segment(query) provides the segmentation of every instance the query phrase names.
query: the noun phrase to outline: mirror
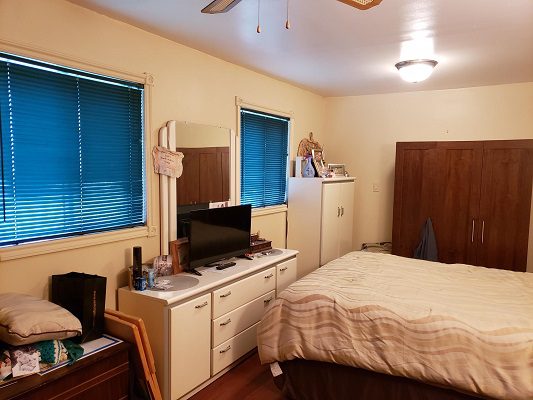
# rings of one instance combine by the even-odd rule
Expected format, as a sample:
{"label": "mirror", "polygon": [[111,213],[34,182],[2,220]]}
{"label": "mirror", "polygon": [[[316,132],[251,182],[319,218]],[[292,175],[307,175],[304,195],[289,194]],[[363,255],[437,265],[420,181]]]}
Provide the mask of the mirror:
{"label": "mirror", "polygon": [[184,153],[183,164],[183,175],[177,179],[177,199],[177,206],[209,205],[210,203],[227,202],[231,200],[231,184],[230,180],[231,172],[231,155],[230,151],[231,129],[185,122],[176,122],[176,146],[178,151]]}

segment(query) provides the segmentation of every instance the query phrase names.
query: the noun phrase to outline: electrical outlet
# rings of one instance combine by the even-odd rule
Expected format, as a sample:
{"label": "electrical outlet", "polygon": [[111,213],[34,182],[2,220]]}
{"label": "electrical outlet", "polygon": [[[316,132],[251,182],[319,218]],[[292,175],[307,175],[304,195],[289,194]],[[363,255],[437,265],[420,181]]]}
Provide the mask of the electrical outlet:
{"label": "electrical outlet", "polygon": [[378,184],[377,183],[373,183],[372,188],[374,193],[375,192],[379,192],[380,190],[380,188]]}

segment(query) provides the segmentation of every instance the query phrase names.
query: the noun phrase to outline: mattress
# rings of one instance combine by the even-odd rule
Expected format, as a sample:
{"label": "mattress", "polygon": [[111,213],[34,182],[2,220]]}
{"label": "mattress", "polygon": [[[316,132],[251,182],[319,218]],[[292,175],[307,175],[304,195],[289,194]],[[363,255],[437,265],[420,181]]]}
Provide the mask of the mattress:
{"label": "mattress", "polygon": [[533,399],[533,274],[523,273],[457,264],[443,264],[377,253],[353,252],[333,261],[289,286],[267,309],[258,327],[258,349],[262,364],[299,358],[340,364],[411,379],[495,399]]}

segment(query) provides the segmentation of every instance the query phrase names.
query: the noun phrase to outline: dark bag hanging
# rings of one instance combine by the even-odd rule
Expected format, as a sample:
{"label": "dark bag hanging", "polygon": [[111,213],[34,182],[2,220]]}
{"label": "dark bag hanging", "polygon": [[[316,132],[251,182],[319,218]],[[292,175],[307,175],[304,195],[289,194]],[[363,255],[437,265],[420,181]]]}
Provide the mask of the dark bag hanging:
{"label": "dark bag hanging", "polygon": [[414,258],[432,261],[438,261],[438,252],[436,240],[431,219],[427,218],[425,222],[421,231],[421,239],[419,244],[415,250],[414,254]]}
{"label": "dark bag hanging", "polygon": [[99,338],[101,337],[104,329],[104,318],[106,287],[106,278],[101,276],[75,272],[71,272],[66,274],[52,276],[52,292],[51,301],[70,311],[75,316],[80,320],[82,327],[82,337],[72,338],[77,342],[81,343]]}

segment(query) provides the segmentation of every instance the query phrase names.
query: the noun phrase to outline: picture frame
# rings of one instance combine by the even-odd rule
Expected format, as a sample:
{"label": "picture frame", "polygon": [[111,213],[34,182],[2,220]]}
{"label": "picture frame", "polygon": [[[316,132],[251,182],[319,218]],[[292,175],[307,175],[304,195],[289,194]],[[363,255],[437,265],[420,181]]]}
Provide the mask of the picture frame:
{"label": "picture frame", "polygon": [[335,176],[345,176],[345,172],[346,172],[345,168],[345,164],[341,164],[329,163],[327,165],[328,170],[331,171],[332,175]]}
{"label": "picture frame", "polygon": [[313,163],[319,176],[322,176],[325,168],[324,161],[323,153],[323,149],[319,148],[315,148],[317,149],[312,149],[312,157]]}

